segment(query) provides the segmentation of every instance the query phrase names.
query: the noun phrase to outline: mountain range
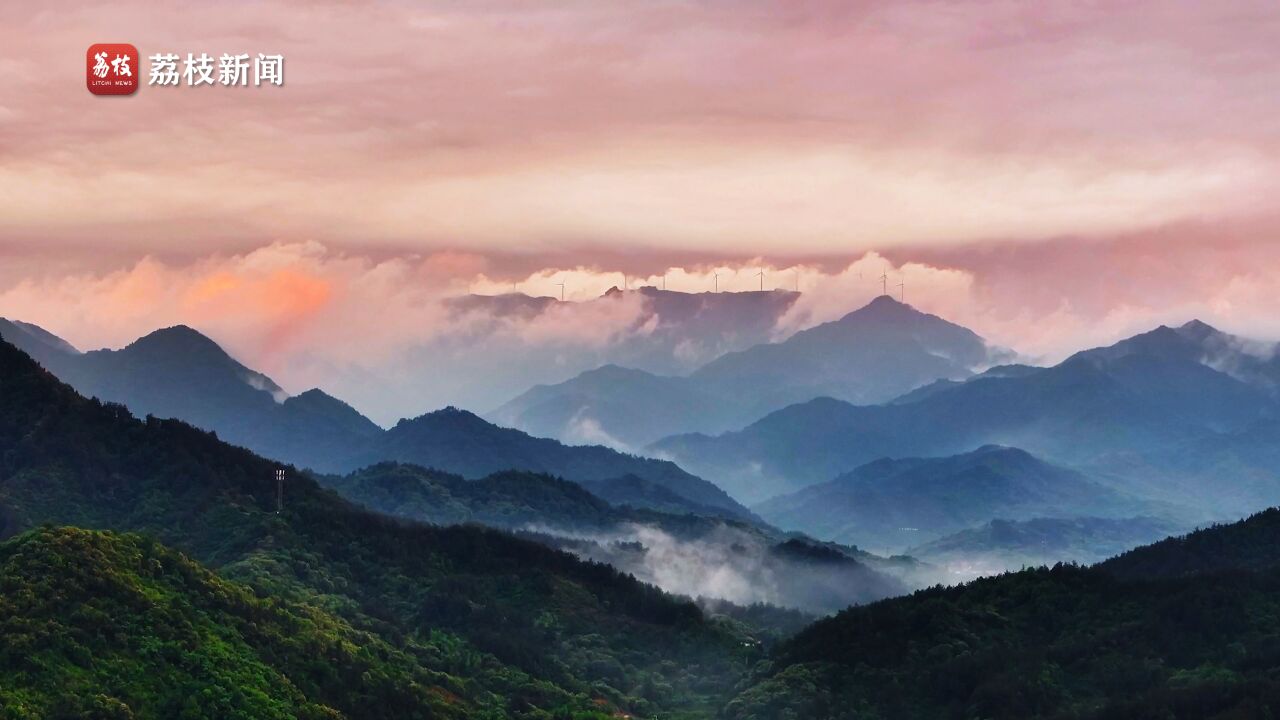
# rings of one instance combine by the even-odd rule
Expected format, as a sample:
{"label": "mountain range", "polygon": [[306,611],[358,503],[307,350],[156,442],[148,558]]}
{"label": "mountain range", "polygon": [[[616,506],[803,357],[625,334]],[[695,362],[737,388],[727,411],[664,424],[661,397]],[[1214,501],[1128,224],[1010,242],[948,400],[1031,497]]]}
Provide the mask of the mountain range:
{"label": "mountain range", "polygon": [[793,494],[775,497],[754,507],[766,520],[786,529],[800,530],[818,537],[882,552],[897,553],[979,525],[992,519],[1021,520],[1039,517],[1068,517],[1087,516],[1128,517],[1153,510],[1152,504],[1104,486],[1076,471],[1046,463],[1019,449],[987,445],[969,453],[941,458],[881,459],[859,467],[828,482],[812,485]]}
{"label": "mountain range", "polygon": [[[1280,509],[1156,543],[1088,568],[1067,564],[1016,572],[849,608],[774,646],[768,609],[727,607],[715,615],[586,557],[601,551],[609,562],[662,539],[649,535],[562,538],[580,557],[474,524],[436,528],[407,518],[457,507],[491,522],[519,522],[522,513],[554,516],[557,507],[600,516],[653,513],[609,505],[554,477],[505,475],[470,480],[388,463],[328,484],[403,508],[398,519],[362,509],[293,467],[279,496],[272,462],[180,421],[134,417],[124,406],[81,397],[8,342],[0,342],[0,533],[0,630],[0,704],[19,717],[516,717],[578,717],[869,718],[1263,717],[1280,705],[1275,646],[1280,633]],[[1105,426],[1076,429],[1076,437],[1097,438],[1118,419],[1144,422],[1093,461],[1136,457],[1145,468],[1158,448],[1226,447],[1198,471],[1266,459],[1271,392],[1264,358],[1241,372],[1193,351],[1206,337],[1194,327],[1160,330],[1043,370],[970,379],[903,402],[864,409],[899,412],[975,396],[1008,402],[1017,391],[1042,393],[1040,400],[1076,400],[1050,419],[1022,416],[1023,422],[1066,431],[1066,417]],[[1037,507],[1123,501],[1123,478],[1069,470],[1011,447],[983,447],[940,456],[855,463],[844,483],[861,493],[892,493],[899,482],[930,498],[955,483]],[[823,593],[847,591],[831,567],[877,568],[851,550],[789,537],[765,548],[764,571],[780,560],[809,567],[813,576],[789,576]],[[768,532],[750,523],[668,514],[657,529],[674,536],[680,523],[716,523],[752,534]],[[0,329],[51,352],[73,353],[21,325]],[[1095,404],[1093,382],[1117,393],[1111,406]],[[658,570],[681,565],[687,557],[664,553]],[[751,557],[756,550],[730,542],[716,547]],[[443,420],[468,426],[473,420],[449,410]],[[629,493],[658,492],[631,481]],[[690,574],[719,579],[695,563]],[[1250,491],[1267,491],[1261,474]]]}
{"label": "mountain range", "polygon": [[270,378],[237,362],[211,339],[184,325],[155,331],[119,350],[99,350],[82,353],[53,335],[31,325],[0,320],[0,335],[31,355],[47,369],[85,395],[127,405],[136,414],[180,419],[216,432],[227,441],[290,462],[326,468],[351,452],[352,448],[379,435],[382,429],[346,404],[316,389],[291,397]]}
{"label": "mountain range", "polygon": [[643,286],[623,291],[615,286],[599,297],[579,302],[567,303],[548,297],[532,297],[519,293],[492,296],[470,295],[447,301],[448,309],[456,316],[464,316],[475,322],[501,323],[517,318],[524,320],[550,316],[570,306],[583,308],[588,313],[606,313],[609,306],[631,301],[637,305],[632,332],[623,333],[592,357],[604,360],[600,364],[618,364],[658,374],[682,374],[726,353],[772,341],[779,321],[800,297],[799,293],[782,290],[714,293],[690,293]]}
{"label": "mountain range", "polygon": [[[440,528],[388,518],[359,508],[291,468],[281,497],[273,475],[278,465],[179,421],[132,417],[123,407],[81,397],[7,342],[0,344],[0,506],[5,536],[55,525],[148,534],[148,541],[53,528],[22,535],[0,549],[4,585],[0,607],[6,642],[0,657],[0,694],[9,710],[31,717],[371,717],[505,716],[705,714],[715,708],[730,684],[763,652],[742,624],[709,620],[693,603],[666,595],[608,567],[474,525]],[[209,576],[199,565],[212,567],[225,583]],[[154,544],[158,539],[193,562]]]}
{"label": "mountain range", "polygon": [[648,287],[623,289],[613,289],[597,297],[566,302],[550,297],[533,297],[517,291],[495,296],[471,295],[443,300],[435,331],[418,343],[410,343],[392,372],[369,373],[358,369],[337,369],[328,382],[346,398],[376,414],[373,418],[385,426],[427,408],[454,405],[487,412],[536,385],[560,383],[593,368],[614,364],[660,375],[682,375],[721,355],[775,339],[777,325],[793,306],[800,294],[781,290],[758,292],[687,293]]}
{"label": "mountain range", "polygon": [[1187,530],[1186,526],[1177,522],[1149,516],[1122,517],[1044,517],[1021,520],[996,519],[907,550],[910,556],[943,568],[953,582],[1029,567],[1050,566],[1060,562],[1091,564]]}
{"label": "mountain range", "polygon": [[[990,443],[1021,448],[1052,462],[1070,465],[1104,462],[1093,474],[1103,479],[1122,466],[1105,462],[1108,456],[1148,459],[1165,448],[1188,447],[1211,438],[1236,438],[1247,444],[1247,431],[1280,416],[1269,373],[1276,360],[1262,361],[1250,353],[1246,342],[1194,322],[1178,328],[1162,327],[1108,347],[1079,352],[1056,366],[989,373],[915,394],[911,401],[864,406],[821,397],[776,411],[743,429],[718,435],[692,434],[671,437],[655,443],[650,449],[750,502],[825,481],[882,457],[937,457],[961,454]],[[1206,489],[1190,499],[1184,493],[1164,498],[1202,504],[1209,512],[1235,513],[1246,505],[1254,509],[1280,498],[1280,479],[1272,469],[1258,466],[1253,491],[1227,504]],[[1109,483],[1124,489],[1123,477]]]}
{"label": "mountain range", "polygon": [[882,295],[864,307],[835,320],[799,332],[779,342],[766,342],[719,356],[685,376],[663,376],[613,365],[591,370],[561,384],[537,386],[488,415],[495,421],[540,435],[579,442],[589,440],[637,449],[668,435],[690,432],[718,432],[739,428],[777,409],[818,397],[832,397],[857,404],[882,403],[933,381],[962,379],[1013,355],[1008,351],[991,346],[973,332]]}
{"label": "mountain range", "polygon": [[510,469],[546,472],[589,484],[601,495],[610,496],[613,481],[633,504],[643,504],[647,493],[661,510],[683,505],[684,511],[711,511],[731,517],[754,519],[751,513],[714,486],[681,470],[671,462],[630,456],[601,446],[570,446],[492,425],[468,412],[450,408],[403,421],[385,431],[351,407],[317,389],[290,397],[272,379],[237,362],[213,341],[191,328],[179,326],[156,331],[117,351],[101,350],[84,353],[36,326],[0,320],[0,338],[14,338],[15,344],[80,393],[127,406],[134,414],[180,419],[216,433],[223,439],[266,456],[324,472],[347,472],[385,460],[411,462],[474,478]]}
{"label": "mountain range", "polygon": [[747,605],[760,602],[822,614],[905,592],[920,585],[928,570],[908,558],[880,558],[855,548],[816,542],[755,523],[726,520],[711,512],[670,514],[602,500],[578,485],[545,474],[507,471],[476,480],[406,464],[381,463],[344,476],[320,477],[320,482],[365,507],[393,516],[443,525],[473,523],[515,531],[521,535],[611,566],[645,581],[682,594],[734,600]]}
{"label": "mountain range", "polygon": [[[717,717],[746,720],[786,717],[867,718],[1262,717],[1280,701],[1275,651],[1280,598],[1280,508],[1132,551],[1091,568],[1065,565],[1021,571],[847,609],[776,645],[762,622],[769,611],[727,607],[715,616],[613,570],[497,531],[472,526],[434,527],[369,513],[291,468],[280,508],[270,462],[178,421],[134,418],[121,407],[80,397],[11,345],[0,344],[0,516],[7,541],[0,544],[1,704],[19,717],[249,717],[280,718],[405,717]],[[492,512],[527,488],[528,480],[501,476],[488,481],[441,480],[438,486],[467,495],[465,504]],[[768,552],[816,568],[847,563],[851,556],[814,543],[785,541]],[[543,512],[566,498],[608,513],[575,486],[544,476],[536,493]],[[382,465],[410,478],[432,471]]]}
{"label": "mountain range", "polygon": [[467,411],[450,407],[399,423],[336,464],[339,471],[350,471],[384,461],[413,463],[476,479],[504,470],[515,469],[547,473],[590,485],[598,494],[608,499],[612,496],[611,485],[618,484],[620,493],[629,493],[633,502],[643,502],[643,495],[637,495],[635,478],[668,491],[660,500],[668,504],[674,495],[683,500],[686,511],[711,509],[720,515],[750,520],[758,519],[719,488],[684,471],[672,462],[629,455],[601,446],[569,446],[554,440],[533,437],[521,431],[496,426]]}

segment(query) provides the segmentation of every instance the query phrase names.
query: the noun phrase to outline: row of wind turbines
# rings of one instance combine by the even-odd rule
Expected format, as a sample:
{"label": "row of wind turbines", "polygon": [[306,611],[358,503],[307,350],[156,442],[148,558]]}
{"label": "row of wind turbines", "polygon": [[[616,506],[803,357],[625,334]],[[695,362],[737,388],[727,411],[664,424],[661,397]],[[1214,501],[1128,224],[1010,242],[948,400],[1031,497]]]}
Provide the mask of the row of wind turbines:
{"label": "row of wind turbines", "polygon": [[[905,303],[905,275],[899,277],[899,281],[894,287],[899,288],[899,301]],[[888,286],[889,277],[887,267],[879,278],[882,282],[882,295],[889,295]],[[766,274],[762,267],[753,277],[759,278],[759,290],[763,293]],[[566,281],[552,283],[560,289],[559,300],[565,302]],[[716,272],[711,274],[713,279],[713,291],[719,294],[719,283],[720,273]],[[799,272],[794,270],[794,291],[799,293]],[[624,272],[623,276],[623,290],[628,292],[630,279]],[[661,290],[666,291],[666,275],[661,276]],[[512,293],[518,292],[518,283],[512,283]],[[859,280],[863,277],[860,271]]]}

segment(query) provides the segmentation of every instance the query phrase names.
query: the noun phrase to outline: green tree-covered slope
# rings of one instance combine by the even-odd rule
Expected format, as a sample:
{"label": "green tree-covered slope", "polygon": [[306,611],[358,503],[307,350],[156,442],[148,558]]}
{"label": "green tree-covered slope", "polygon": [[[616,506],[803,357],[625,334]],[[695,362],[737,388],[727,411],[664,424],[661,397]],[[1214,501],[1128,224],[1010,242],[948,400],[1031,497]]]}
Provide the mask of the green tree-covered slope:
{"label": "green tree-covered slope", "polygon": [[428,671],[411,654],[312,606],[259,597],[245,585],[223,579],[195,562],[140,535],[43,526],[0,545],[0,716],[21,718],[70,717],[131,718],[313,718],[360,717],[367,706],[378,705],[406,717],[464,717],[482,713],[498,699],[446,673]]}
{"label": "green tree-covered slope", "polygon": [[[291,469],[282,514],[275,513],[274,464],[179,422],[132,418],[123,408],[81,398],[11,346],[0,342],[0,520],[7,534],[44,523],[144,532],[264,594],[326,610],[398,647],[413,647],[423,667],[443,669],[457,658],[472,658],[449,670],[501,696],[504,715],[535,717],[565,705],[569,698],[646,715],[701,714],[715,706],[756,652],[731,626],[708,622],[694,604],[675,599],[606,567],[500,533],[472,527],[438,528],[397,521],[362,510]],[[383,704],[363,708],[364,716],[401,717]]]}
{"label": "green tree-covered slope", "polygon": [[1235,524],[1163,541],[1092,569],[1063,565],[986,578],[958,587],[933,589],[847,611],[812,625],[783,646],[747,689],[726,706],[724,716],[735,720],[786,718],[1141,718],[1184,719],[1271,718],[1280,712],[1280,543],[1280,527],[1274,509]]}

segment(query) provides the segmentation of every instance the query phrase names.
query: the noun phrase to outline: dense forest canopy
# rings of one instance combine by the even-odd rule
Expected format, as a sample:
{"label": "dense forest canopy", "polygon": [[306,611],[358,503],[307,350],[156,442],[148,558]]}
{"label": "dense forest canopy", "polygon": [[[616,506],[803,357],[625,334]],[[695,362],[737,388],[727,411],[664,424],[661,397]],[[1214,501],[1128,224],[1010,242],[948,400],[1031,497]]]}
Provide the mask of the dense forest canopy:
{"label": "dense forest canopy", "polygon": [[[224,578],[248,585],[257,593],[329,612],[411,654],[424,669],[447,673],[502,697],[504,712],[519,716],[595,702],[641,714],[708,711],[760,652],[741,623],[709,619],[692,603],[672,597],[609,568],[491,530],[474,527],[437,528],[390,519],[356,507],[290,468],[281,512],[276,514],[275,464],[174,420],[134,419],[124,408],[81,398],[10,345],[0,343],[0,505],[6,509],[8,533],[46,523],[146,533],[217,569]],[[370,703],[364,711],[396,716],[387,704]]]}

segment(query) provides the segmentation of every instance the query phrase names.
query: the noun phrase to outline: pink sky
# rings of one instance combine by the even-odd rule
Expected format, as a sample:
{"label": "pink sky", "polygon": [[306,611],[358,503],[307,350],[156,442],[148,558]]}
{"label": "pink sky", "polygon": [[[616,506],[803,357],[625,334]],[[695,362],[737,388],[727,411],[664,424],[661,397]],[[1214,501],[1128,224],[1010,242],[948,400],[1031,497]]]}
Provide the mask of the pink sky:
{"label": "pink sky", "polygon": [[[861,298],[840,279],[868,251],[915,275],[921,305],[1031,353],[1051,356],[1155,322],[1196,314],[1241,332],[1280,337],[1276,193],[1280,183],[1280,8],[1273,2],[680,2],[580,2],[303,3],[9,3],[0,11],[0,313],[44,323],[82,345],[118,344],[171,319],[212,325],[250,361],[270,365],[281,348],[310,342],[309,319],[354,316],[377,304],[428,323],[410,311],[442,293],[500,288],[517,279],[533,294],[554,294],[556,278],[570,277],[578,298],[588,297],[619,272],[651,278],[671,267],[697,291],[713,268],[805,269],[822,318]],[[143,53],[282,53],[287,57],[284,88],[142,88],[133,98],[95,98],[83,86],[83,52],[94,42],[132,42]],[[234,303],[208,301],[221,288],[240,287]],[[408,290],[420,281],[435,288],[422,297]]]}

